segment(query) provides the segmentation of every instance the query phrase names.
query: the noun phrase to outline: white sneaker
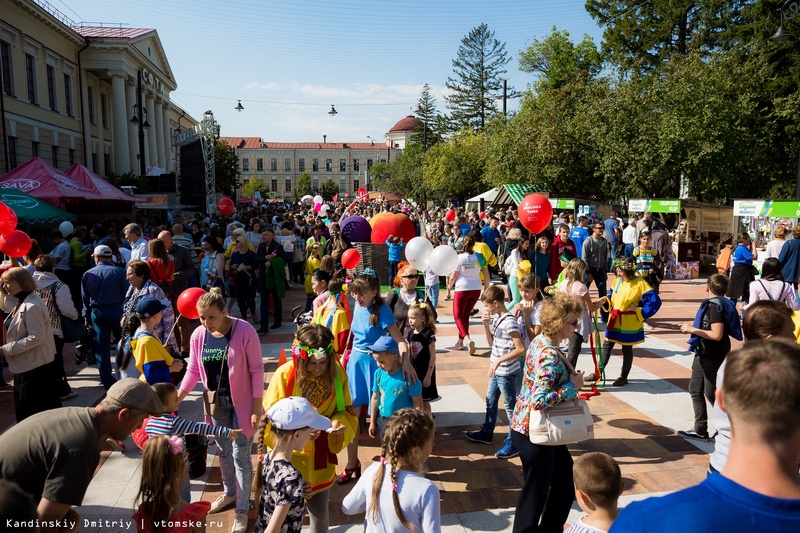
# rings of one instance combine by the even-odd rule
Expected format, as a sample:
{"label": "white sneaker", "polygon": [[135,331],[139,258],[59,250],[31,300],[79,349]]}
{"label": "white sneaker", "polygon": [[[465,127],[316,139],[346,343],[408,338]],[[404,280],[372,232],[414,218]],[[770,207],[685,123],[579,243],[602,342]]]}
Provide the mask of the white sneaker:
{"label": "white sneaker", "polygon": [[223,510],[236,502],[236,495],[226,496],[223,494],[214,501],[211,505],[209,510],[209,514],[217,513]]}
{"label": "white sneaker", "polygon": [[248,528],[248,515],[244,513],[237,513],[230,533],[246,533]]}

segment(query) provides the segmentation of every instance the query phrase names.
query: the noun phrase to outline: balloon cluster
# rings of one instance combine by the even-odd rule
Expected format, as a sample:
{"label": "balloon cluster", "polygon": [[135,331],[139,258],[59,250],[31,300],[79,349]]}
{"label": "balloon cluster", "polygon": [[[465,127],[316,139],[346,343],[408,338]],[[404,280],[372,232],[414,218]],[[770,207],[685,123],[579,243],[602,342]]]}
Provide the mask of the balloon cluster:
{"label": "balloon cluster", "polygon": [[0,251],[11,257],[20,257],[28,253],[31,248],[31,238],[25,233],[16,229],[18,220],[15,212],[4,203],[0,201]]}
{"label": "balloon cluster", "polygon": [[415,268],[419,271],[426,271],[428,268],[438,276],[448,276],[458,267],[458,254],[452,247],[445,245],[441,245],[435,248],[429,240],[423,237],[415,237],[408,242],[405,251],[406,258],[411,266]]}

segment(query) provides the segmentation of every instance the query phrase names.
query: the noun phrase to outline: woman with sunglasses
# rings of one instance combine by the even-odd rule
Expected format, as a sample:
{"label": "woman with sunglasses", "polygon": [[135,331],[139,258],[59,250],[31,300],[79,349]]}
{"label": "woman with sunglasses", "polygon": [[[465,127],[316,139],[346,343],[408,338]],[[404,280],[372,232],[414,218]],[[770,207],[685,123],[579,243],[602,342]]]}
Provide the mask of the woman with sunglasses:
{"label": "woman with sunglasses", "polygon": [[566,445],[548,446],[531,443],[529,435],[530,411],[551,408],[562,402],[575,400],[584,382],[583,371],[575,371],[563,356],[558,347],[561,342],[570,338],[575,331],[582,311],[580,304],[565,294],[558,294],[542,303],[541,320],[542,333],[533,339],[527,351],[524,366],[522,383],[510,424],[512,445],[519,453],[523,468],[523,484],[513,524],[513,532],[540,531],[562,531],[569,514],[574,497],[573,475],[572,470],[573,461]]}
{"label": "woman with sunglasses", "polygon": [[[425,290],[417,287],[419,280],[419,272],[407,262],[403,261],[398,266],[398,273],[393,282],[394,289],[387,295],[386,302],[393,312],[397,325],[405,339],[411,330],[407,320],[408,311],[412,304],[416,303],[425,303],[433,307],[430,300],[427,296]],[[434,317],[437,313],[434,309]]]}

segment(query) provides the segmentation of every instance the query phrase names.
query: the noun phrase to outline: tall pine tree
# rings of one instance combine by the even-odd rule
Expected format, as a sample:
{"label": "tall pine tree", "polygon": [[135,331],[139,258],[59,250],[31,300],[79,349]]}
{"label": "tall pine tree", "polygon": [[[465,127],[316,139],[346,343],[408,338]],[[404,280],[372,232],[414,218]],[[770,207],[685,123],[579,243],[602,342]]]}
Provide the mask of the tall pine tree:
{"label": "tall pine tree", "polygon": [[501,75],[506,73],[505,65],[510,61],[505,49],[505,43],[499,42],[484,23],[469,32],[462,40],[457,53],[457,58],[453,60],[453,77],[449,77],[445,86],[453,92],[445,97],[449,111],[449,125],[451,130],[456,131],[467,128],[477,132],[483,132],[487,122],[497,111],[497,99],[500,94],[503,82]]}
{"label": "tall pine tree", "polygon": [[442,119],[438,112],[436,99],[431,92],[430,86],[426,83],[423,88],[419,98],[417,108],[415,112],[416,117],[423,123],[423,131],[414,133],[411,138],[412,142],[422,145],[425,151],[429,147],[442,141],[441,125]]}

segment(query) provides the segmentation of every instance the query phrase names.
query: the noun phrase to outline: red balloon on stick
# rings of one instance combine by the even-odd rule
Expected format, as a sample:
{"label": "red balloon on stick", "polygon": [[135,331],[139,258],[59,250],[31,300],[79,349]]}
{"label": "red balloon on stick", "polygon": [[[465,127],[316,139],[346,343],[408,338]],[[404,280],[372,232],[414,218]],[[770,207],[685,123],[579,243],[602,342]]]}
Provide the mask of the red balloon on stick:
{"label": "red balloon on stick", "polygon": [[356,248],[352,248],[345,251],[342,255],[341,261],[342,265],[345,269],[353,269],[360,263],[361,259],[360,253]]}
{"label": "red balloon on stick", "polygon": [[224,197],[219,200],[217,206],[220,213],[224,216],[229,216],[234,210],[234,206],[233,202],[230,198]]}
{"label": "red balloon on stick", "polygon": [[0,235],[5,235],[16,229],[18,221],[16,213],[4,203],[0,202]]}
{"label": "red balloon on stick", "polygon": [[479,214],[480,218],[483,219],[485,218],[486,214],[484,211],[481,211]]}
{"label": "red balloon on stick", "polygon": [[521,200],[518,210],[519,219],[522,225],[533,234],[537,234],[544,230],[552,220],[552,206],[549,201],[545,196],[538,194],[530,194]]}
{"label": "red balloon on stick", "polygon": [[193,320],[199,318],[199,313],[197,309],[197,303],[200,297],[207,293],[202,288],[194,287],[185,290],[178,296],[176,305],[180,314],[189,319]]}
{"label": "red balloon on stick", "polygon": [[0,235],[0,251],[11,257],[22,257],[30,251],[32,243],[30,237],[25,233],[19,230],[13,230],[3,235]]}
{"label": "red balloon on stick", "polygon": [[445,217],[447,221],[451,222],[456,218],[456,214],[454,210],[450,209],[446,212]]}

